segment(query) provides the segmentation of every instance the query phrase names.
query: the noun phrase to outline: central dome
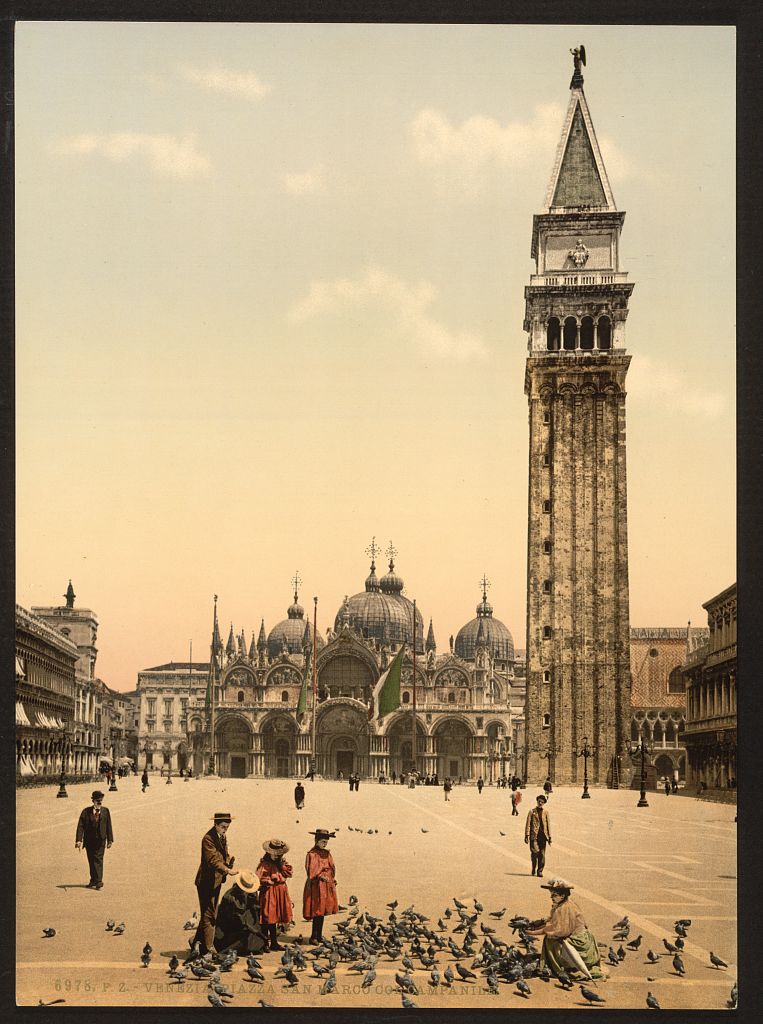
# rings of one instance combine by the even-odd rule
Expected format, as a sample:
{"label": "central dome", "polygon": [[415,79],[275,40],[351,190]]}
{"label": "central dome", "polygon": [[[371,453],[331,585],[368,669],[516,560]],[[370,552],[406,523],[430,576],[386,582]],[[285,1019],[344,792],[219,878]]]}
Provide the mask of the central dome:
{"label": "central dome", "polygon": [[[298,602],[298,594],[295,590],[293,604],[287,609],[287,618],[279,622],[270,630],[267,640],[267,647],[269,656],[272,660],[282,654],[284,639],[289,654],[302,654],[306,632],[311,641],[313,631],[308,620],[304,619],[304,609]],[[317,648],[321,648],[325,643],[318,632],[317,637]]]}
{"label": "central dome", "polygon": [[[397,648],[404,643],[411,643],[413,631],[413,602],[402,595],[403,580],[394,573],[394,564],[390,561],[389,571],[380,581],[377,577],[375,564],[372,560],[369,575],[366,579],[364,591],[347,598],[335,617],[335,631],[339,633],[346,621],[362,638],[378,640],[379,644]],[[416,612],[416,653],[424,653],[423,617],[417,607]]]}
{"label": "central dome", "polygon": [[483,590],[483,598],[476,608],[477,616],[462,627],[457,634],[454,647],[456,656],[466,661],[474,661],[478,642],[486,647],[494,659],[501,661],[515,661],[513,636],[503,622],[494,618],[492,606],[488,603],[485,590]]}

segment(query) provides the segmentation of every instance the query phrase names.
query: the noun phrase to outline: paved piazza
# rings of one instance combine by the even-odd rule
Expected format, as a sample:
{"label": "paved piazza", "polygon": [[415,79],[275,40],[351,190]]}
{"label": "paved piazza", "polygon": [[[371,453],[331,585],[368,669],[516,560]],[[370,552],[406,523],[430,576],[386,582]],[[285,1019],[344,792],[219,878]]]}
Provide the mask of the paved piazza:
{"label": "paved piazza", "polygon": [[[157,777],[142,795],[139,777],[130,777],[105,797],[113,819],[115,844],[105,855],[104,890],[89,891],[86,855],[73,847],[78,813],[88,803],[92,785],[69,786],[69,800],[57,800],[55,787],[17,793],[17,1001],[21,1006],[61,998],[69,1005],[207,1006],[207,982],[169,983],[167,958],[188,948],[184,923],[197,907],[194,879],[203,836],[215,811],[230,811],[235,817],[227,837],[238,868],[257,866],[264,840],[277,836],[288,842],[295,875],[289,889],[296,908],[293,935],[310,935],[300,916],[305,854],[312,842],[307,829],[338,828],[330,846],[336,863],[340,904],[356,894],[360,908],[387,919],[386,903],[398,899],[398,913],[410,904],[430,918],[431,929],[455,897],[470,905],[477,896],[501,938],[511,940],[508,918],[517,913],[537,918],[549,912],[548,894],[529,873],[529,852],[523,841],[525,815],[534,802],[535,787],[525,789],[520,816],[511,818],[508,789],[456,787],[446,804],[441,788],[406,788],[362,782],[357,795],[338,782],[308,782],[305,810],[294,811],[292,780],[174,779],[171,786]],[[549,802],[553,841],[547,852],[546,878],[558,874],[570,881],[588,924],[600,944],[611,940],[613,924],[627,914],[631,922],[630,939],[643,935],[639,952],[633,952],[596,987],[609,1008],[643,1008],[650,989],[664,1008],[724,1008],[736,976],[736,807],[649,793],[650,808],[636,808],[638,792],[594,789],[590,801],[581,801],[579,789],[555,789]],[[320,996],[321,982],[309,968],[292,991],[274,977],[280,958],[263,955],[265,986],[247,982],[241,962],[222,980],[234,990],[233,1006],[256,1005],[260,997],[277,1006],[401,1006],[393,975],[401,966],[380,956],[375,984],[369,992],[360,991],[359,978],[340,962],[335,993]],[[554,981],[530,980],[531,997],[524,999],[513,984],[501,983],[498,996],[489,994],[483,977],[434,992],[416,960],[419,1007],[585,1007],[578,987],[567,993]],[[687,974],[679,978],[661,942],[672,937],[676,918],[691,918],[683,958]],[[147,940],[155,949],[150,967],[142,968],[139,956]],[[104,930],[107,919],[126,923],[121,937]],[[726,971],[710,966],[710,950],[729,964]],[[441,973],[452,959],[447,950],[437,953]],[[663,954],[654,966],[644,956],[649,948]],[[503,920],[496,923],[487,913],[507,906]],[[55,938],[42,937],[46,926],[57,929]]]}

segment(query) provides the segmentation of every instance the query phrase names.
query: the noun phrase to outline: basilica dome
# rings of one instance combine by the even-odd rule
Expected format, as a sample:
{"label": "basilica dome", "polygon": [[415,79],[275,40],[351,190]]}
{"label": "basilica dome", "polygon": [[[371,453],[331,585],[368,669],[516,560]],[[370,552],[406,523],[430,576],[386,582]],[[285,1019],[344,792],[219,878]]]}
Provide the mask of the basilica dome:
{"label": "basilica dome", "polygon": [[[287,609],[287,618],[279,622],[270,630],[267,640],[268,655],[272,659],[278,657],[283,651],[283,644],[285,639],[289,655],[302,654],[305,640],[305,634],[307,628],[309,641],[312,641],[313,630],[309,620],[305,619],[304,609],[298,602],[298,594],[295,590],[293,604]],[[318,649],[324,646],[324,641],[318,632],[316,639]]]}
{"label": "basilica dome", "polygon": [[[364,591],[347,598],[335,617],[335,631],[339,633],[346,621],[362,638],[378,640],[379,644],[397,648],[400,644],[412,642],[413,603],[401,593],[404,585],[403,580],[394,573],[394,564],[390,561],[390,570],[380,581],[376,575],[375,565],[372,561],[369,575],[366,579]],[[416,612],[416,653],[424,653],[423,617],[417,607]]]}
{"label": "basilica dome", "polygon": [[493,610],[487,599],[486,592],[483,588],[483,598],[476,608],[477,616],[460,629],[455,640],[455,655],[466,661],[474,661],[476,648],[479,642],[484,644],[494,659],[501,661],[514,661],[515,657],[513,637],[504,623],[493,617]]}

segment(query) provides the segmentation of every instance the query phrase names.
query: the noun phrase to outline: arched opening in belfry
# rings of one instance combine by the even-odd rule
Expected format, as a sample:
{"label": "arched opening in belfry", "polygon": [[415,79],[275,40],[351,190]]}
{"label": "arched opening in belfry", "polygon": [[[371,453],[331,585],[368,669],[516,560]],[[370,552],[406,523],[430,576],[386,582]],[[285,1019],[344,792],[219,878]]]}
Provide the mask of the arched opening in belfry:
{"label": "arched opening in belfry", "polygon": [[548,322],[547,329],[547,350],[552,351],[558,351],[560,347],[561,333],[561,326],[559,318],[555,317],[551,317]]}
{"label": "arched opening in belfry", "polygon": [[583,350],[592,350],[594,347],[594,325],[593,318],[589,316],[584,316],[581,322],[580,335],[580,348]]}
{"label": "arched opening in belfry", "polygon": [[598,348],[601,350],[607,350],[611,348],[611,338],[612,332],[611,321],[609,317],[605,315],[600,317],[597,323],[597,332]]}
{"label": "arched opening in belfry", "polygon": [[567,351],[575,350],[577,346],[577,320],[573,317],[567,317],[564,322],[563,341],[563,348]]}

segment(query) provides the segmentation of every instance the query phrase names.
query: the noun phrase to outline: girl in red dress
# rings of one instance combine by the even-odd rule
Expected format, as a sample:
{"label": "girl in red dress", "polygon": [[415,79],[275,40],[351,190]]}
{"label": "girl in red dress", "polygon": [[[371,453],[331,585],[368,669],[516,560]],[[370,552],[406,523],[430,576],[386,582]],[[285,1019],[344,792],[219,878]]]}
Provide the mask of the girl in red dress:
{"label": "girl in red dress", "polygon": [[307,853],[305,866],[307,876],[303,896],[303,917],[307,920],[312,920],[312,931],[310,942],[315,945],[321,942],[324,916],[338,913],[338,904],[334,861],[327,847],[329,839],[334,837],[335,833],[322,829],[309,833],[315,836],[315,844]]}
{"label": "girl in red dress", "polygon": [[282,859],[289,848],[285,842],[277,839],[262,844],[265,852],[258,865],[256,873],[260,880],[259,898],[260,902],[261,922],[268,932],[269,944],[265,950],[278,951],[284,949],[277,942],[277,924],[288,924],[293,921],[292,906],[286,882],[292,875],[292,867]]}

